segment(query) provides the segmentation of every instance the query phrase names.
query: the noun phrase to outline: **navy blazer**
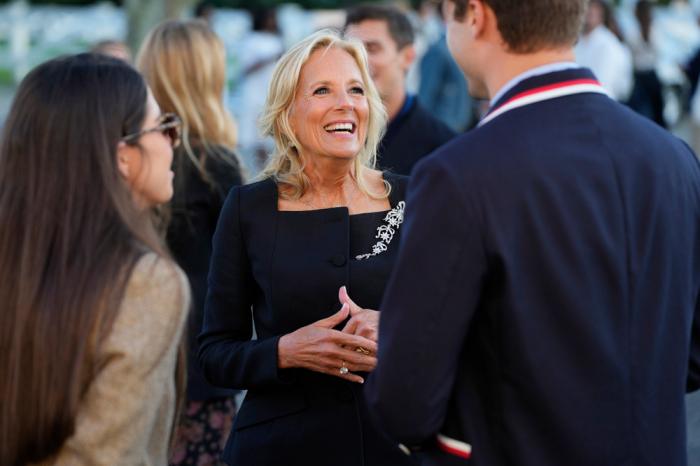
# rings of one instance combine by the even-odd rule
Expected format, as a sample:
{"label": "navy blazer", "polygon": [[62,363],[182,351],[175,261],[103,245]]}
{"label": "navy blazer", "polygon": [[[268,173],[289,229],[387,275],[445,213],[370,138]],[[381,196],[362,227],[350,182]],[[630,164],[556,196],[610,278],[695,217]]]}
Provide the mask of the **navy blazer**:
{"label": "navy blazer", "polygon": [[[216,386],[248,390],[223,454],[223,460],[237,466],[294,465],[342,466],[411,464],[407,456],[369,421],[361,385],[303,369],[279,369],[277,348],[280,337],[339,311],[338,289],[345,284],[351,297],[362,307],[378,308],[398,251],[399,228],[385,252],[365,261],[350,259],[350,215],[345,207],[298,212],[278,211],[278,187],[272,179],[267,180],[232,189],[223,208],[215,235],[199,357],[205,376]],[[385,178],[392,186],[389,202],[394,209],[404,200],[406,178],[385,173]],[[257,339],[251,340],[254,322]],[[372,238],[374,230],[366,233]]]}
{"label": "navy blazer", "polygon": [[396,173],[409,176],[416,162],[456,136],[455,132],[425,109],[415,96],[407,96],[402,111],[392,120],[388,123],[386,133],[380,143],[377,155],[377,165],[383,169]]}
{"label": "navy blazer", "polygon": [[[406,220],[398,261],[381,308],[378,366],[365,385],[370,408],[393,437],[409,445],[423,444],[430,464],[465,463],[429,447],[437,433],[471,444],[471,465],[594,466],[686,466],[684,393],[700,388],[700,167],[692,151],[674,136],[604,95],[589,93],[557,98],[514,109],[445,145],[417,166],[408,188]],[[525,91],[570,80],[594,78],[587,69],[575,69],[534,77],[521,82],[501,99],[502,103]]]}

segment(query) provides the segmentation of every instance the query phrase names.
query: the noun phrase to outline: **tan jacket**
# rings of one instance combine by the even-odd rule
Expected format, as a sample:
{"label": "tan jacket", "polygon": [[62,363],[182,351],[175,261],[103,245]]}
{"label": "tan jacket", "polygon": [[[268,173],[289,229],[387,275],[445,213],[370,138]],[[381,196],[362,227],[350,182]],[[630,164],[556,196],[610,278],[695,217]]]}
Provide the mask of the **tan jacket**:
{"label": "tan jacket", "polygon": [[151,253],[140,259],[130,277],[120,309],[112,330],[100,351],[101,369],[89,387],[77,416],[75,433],[65,443],[57,456],[41,465],[48,466],[167,466],[170,433],[176,404],[175,371],[178,345],[181,337],[190,299],[189,286],[183,273],[175,266]]}

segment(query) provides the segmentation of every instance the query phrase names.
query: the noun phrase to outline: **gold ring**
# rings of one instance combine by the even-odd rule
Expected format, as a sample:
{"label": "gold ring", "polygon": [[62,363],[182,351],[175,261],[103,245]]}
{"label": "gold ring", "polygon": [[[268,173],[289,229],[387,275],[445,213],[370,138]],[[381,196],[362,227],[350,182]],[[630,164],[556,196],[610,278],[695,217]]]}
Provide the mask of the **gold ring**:
{"label": "gold ring", "polygon": [[365,355],[369,355],[370,353],[371,352],[367,349],[361,346],[359,346],[355,348],[355,352],[357,352]]}

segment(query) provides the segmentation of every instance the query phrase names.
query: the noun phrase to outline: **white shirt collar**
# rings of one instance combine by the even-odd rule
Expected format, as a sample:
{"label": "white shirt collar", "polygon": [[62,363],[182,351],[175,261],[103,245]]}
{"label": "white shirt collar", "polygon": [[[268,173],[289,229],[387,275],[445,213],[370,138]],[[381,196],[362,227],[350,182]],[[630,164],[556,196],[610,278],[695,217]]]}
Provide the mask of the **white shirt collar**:
{"label": "white shirt collar", "polygon": [[492,106],[511,89],[521,82],[532,77],[569,69],[574,69],[582,67],[574,62],[555,62],[530,69],[518,75],[512,79],[503,86],[501,88],[490,101],[490,106]]}

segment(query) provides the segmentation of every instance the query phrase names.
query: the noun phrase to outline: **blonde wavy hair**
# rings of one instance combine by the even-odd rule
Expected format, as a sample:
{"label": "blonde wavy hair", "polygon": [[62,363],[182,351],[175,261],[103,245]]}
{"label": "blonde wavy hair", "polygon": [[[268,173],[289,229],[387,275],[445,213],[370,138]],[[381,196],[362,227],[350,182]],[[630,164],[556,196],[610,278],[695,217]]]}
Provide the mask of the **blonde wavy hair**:
{"label": "blonde wavy hair", "polygon": [[224,161],[238,165],[238,160],[232,161],[220,151],[215,150],[215,146],[222,146],[231,150],[235,147],[237,140],[237,129],[233,118],[224,106],[223,97],[225,82],[226,52],[222,41],[203,20],[169,20],[160,24],[148,34],[137,56],[136,65],[145,78],[163,112],[174,112],[181,118],[183,131],[182,144],[188,158],[207,180],[207,175],[202,162],[192,149],[193,143],[202,146],[207,154],[220,157]]}
{"label": "blonde wavy hair", "polygon": [[378,92],[370,76],[365,49],[360,42],[344,38],[334,30],[324,29],[309,36],[298,43],[283,55],[278,62],[273,74],[264,110],[260,119],[261,128],[266,135],[272,136],[275,143],[275,149],[261,175],[262,178],[270,177],[290,188],[281,194],[287,199],[298,199],[306,193],[310,186],[310,181],[304,170],[305,166],[297,148],[301,146],[290,124],[289,119],[302,69],[304,65],[315,51],[323,49],[338,48],[343,50],[353,57],[360,71],[364,84],[369,107],[369,115],[366,141],[354,161],[355,179],[361,191],[372,198],[383,198],[389,195],[390,187],[385,181],[385,192],[380,194],[374,193],[370,190],[364,175],[367,170],[375,167],[377,148],[385,130],[387,115]]}

